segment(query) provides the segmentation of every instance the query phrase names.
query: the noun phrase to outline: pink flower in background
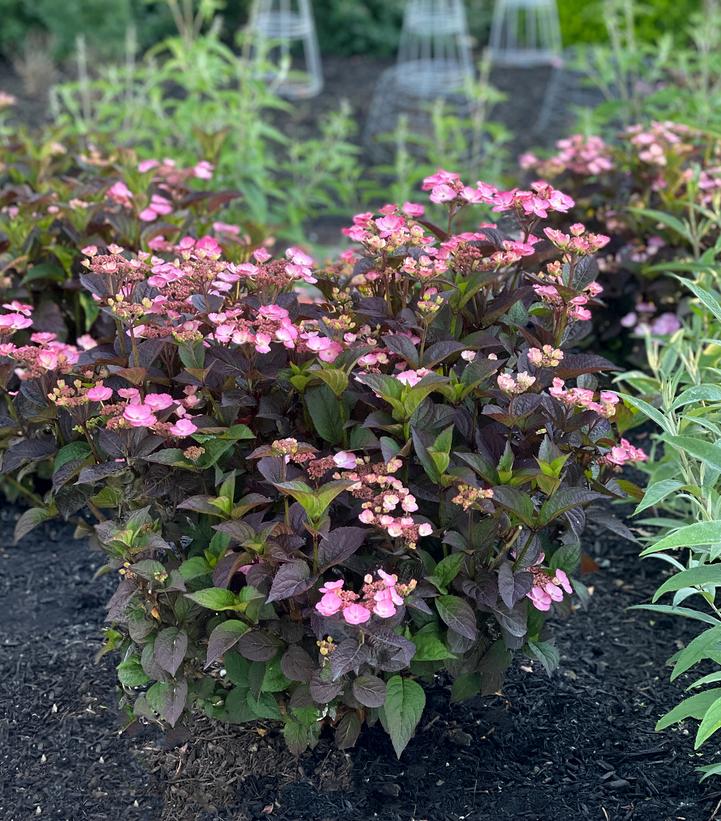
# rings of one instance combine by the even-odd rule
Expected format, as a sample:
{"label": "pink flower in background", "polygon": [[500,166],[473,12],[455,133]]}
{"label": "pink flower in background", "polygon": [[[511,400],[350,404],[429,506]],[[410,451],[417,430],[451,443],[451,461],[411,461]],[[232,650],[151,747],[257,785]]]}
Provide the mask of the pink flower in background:
{"label": "pink flower in background", "polygon": [[681,324],[676,314],[670,312],[666,312],[661,314],[652,321],[651,326],[651,332],[656,335],[669,335],[674,333],[680,329]]}
{"label": "pink flower in background", "polygon": [[124,182],[120,181],[115,183],[108,189],[107,194],[108,198],[121,205],[128,208],[132,207],[133,194],[132,193]]}
{"label": "pink flower in background", "polygon": [[194,176],[199,179],[208,180],[212,179],[214,170],[214,165],[207,161],[201,161],[194,166],[193,171]]}

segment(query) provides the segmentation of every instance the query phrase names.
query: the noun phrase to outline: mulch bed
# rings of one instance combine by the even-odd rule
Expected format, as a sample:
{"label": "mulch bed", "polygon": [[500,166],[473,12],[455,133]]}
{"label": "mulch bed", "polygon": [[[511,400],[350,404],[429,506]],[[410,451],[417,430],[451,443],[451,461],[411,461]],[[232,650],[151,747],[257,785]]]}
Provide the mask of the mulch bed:
{"label": "mulch bed", "polygon": [[[296,760],[285,751],[275,727],[230,728],[199,719],[191,725],[191,740],[166,750],[158,738],[120,736],[112,660],[94,663],[111,579],[91,579],[103,558],[72,538],[67,526],[40,528],[16,547],[11,544],[11,529],[19,511],[6,505],[0,523],[0,820],[11,821],[39,818],[73,821],[119,819],[150,821],[242,821],[267,818],[289,821],[507,821],[521,819],[625,821],[711,821],[721,817],[721,786],[713,780],[699,786],[694,768],[702,760],[692,751],[693,724],[655,735],[654,722],[683,696],[683,684],[669,684],[665,659],[695,631],[683,621],[626,609],[647,599],[660,579],[659,564],[638,561],[635,545],[599,537],[586,546],[601,568],[585,580],[593,590],[590,607],[555,625],[562,668],[550,678],[521,658],[514,666],[501,695],[448,707],[444,690],[432,691],[419,734],[398,763],[382,730],[371,729],[351,754],[337,752],[324,738],[314,751]],[[716,744],[710,743],[703,761],[711,761]]]}

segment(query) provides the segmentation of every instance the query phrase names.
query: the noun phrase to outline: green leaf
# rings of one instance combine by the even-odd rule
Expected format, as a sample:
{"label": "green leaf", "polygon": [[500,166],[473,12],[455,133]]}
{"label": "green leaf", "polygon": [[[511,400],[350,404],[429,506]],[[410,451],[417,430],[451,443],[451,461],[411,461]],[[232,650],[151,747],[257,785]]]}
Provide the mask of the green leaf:
{"label": "green leaf", "polygon": [[721,447],[698,438],[690,436],[664,436],[662,441],[666,441],[680,451],[685,452],[689,454],[703,462],[714,470],[721,471]]}
{"label": "green leaf", "polygon": [[710,384],[704,384],[688,388],[681,393],[674,401],[671,407],[673,411],[685,405],[703,402],[721,402],[721,386]]}
{"label": "green leaf", "polygon": [[224,709],[226,714],[227,720],[232,723],[241,724],[256,720],[257,716],[248,703],[247,698],[249,694],[247,687],[235,686],[227,695],[225,699]]}
{"label": "green leaf", "polygon": [[64,464],[80,459],[84,459],[88,457],[92,451],[89,444],[84,441],[78,441],[69,443],[63,447],[57,452],[53,465],[53,473],[57,472]]}
{"label": "green leaf", "polygon": [[560,655],[558,650],[551,641],[536,641],[529,639],[527,643],[527,649],[530,657],[540,662],[549,677],[553,671],[558,668],[560,661]]}
{"label": "green leaf", "polygon": [[658,504],[669,495],[683,486],[683,483],[672,479],[668,479],[653,483],[647,487],[642,500],[634,511],[634,515],[638,514],[643,511]]}
{"label": "green leaf", "polygon": [[339,368],[324,368],[318,371],[313,371],[313,374],[323,381],[333,393],[339,399],[348,387],[349,379],[345,371]]}
{"label": "green leaf", "polygon": [[205,558],[201,556],[195,556],[186,560],[180,565],[179,570],[181,576],[186,582],[212,573],[212,569]]}
{"label": "green leaf", "polygon": [[716,626],[707,629],[693,640],[675,656],[675,664],[671,674],[672,681],[702,660],[715,657],[721,649],[721,626]]}
{"label": "green leaf", "polygon": [[282,717],[275,697],[270,693],[265,693],[261,692],[257,697],[249,690],[247,694],[247,703],[250,709],[258,719],[267,719],[280,720]]}
{"label": "green leaf", "polygon": [[670,605],[654,605],[644,604],[642,605],[635,605],[628,609],[637,609],[660,613],[666,615],[675,615],[696,620],[713,625],[721,624],[717,618],[706,613],[689,608]]}
{"label": "green leaf", "polygon": [[695,282],[691,280],[679,277],[679,281],[692,292],[715,317],[717,320],[721,321],[721,305],[715,295],[700,286]]}
{"label": "green leaf", "polygon": [[14,543],[18,542],[40,524],[53,518],[53,515],[49,509],[36,507],[30,508],[23,513],[15,524],[14,533]]}
{"label": "green leaf", "polygon": [[130,687],[139,687],[149,683],[151,679],[147,676],[142,667],[140,659],[137,655],[132,655],[118,664],[117,670],[118,679],[123,686]]}
{"label": "green leaf", "polygon": [[664,432],[668,433],[672,432],[668,421],[659,410],[643,400],[628,394],[619,393],[619,396],[623,399],[626,404],[630,405],[640,411],[659,426]]}
{"label": "green leaf", "polygon": [[673,215],[666,212],[654,209],[632,207],[630,210],[634,213],[648,218],[669,228],[674,231],[686,240],[690,245],[694,245],[694,239],[689,228],[684,222]]}
{"label": "green leaf", "polygon": [[694,749],[698,749],[711,736],[721,728],[721,697],[718,698],[708,709],[704,716],[698,729],[694,744]]}
{"label": "green leaf", "polygon": [[701,720],[710,706],[716,702],[721,695],[721,688],[715,688],[695,695],[685,699],[661,718],[657,723],[655,728],[657,732],[687,718],[693,718]]}
{"label": "green leaf", "polygon": [[454,658],[456,657],[447,647],[439,635],[438,628],[434,622],[430,622],[414,634],[411,639],[417,649],[412,660],[419,662],[441,661]]}
{"label": "green leaf", "polygon": [[344,431],[344,424],[343,420],[344,406],[327,384],[306,390],[304,397],[309,416],[315,429],[322,439],[332,445],[337,445],[343,441]]}
{"label": "green leaf", "polygon": [[468,602],[456,596],[450,595],[442,595],[435,599],[436,608],[440,617],[445,624],[453,630],[471,641],[476,641],[478,633],[475,614]]}
{"label": "green leaf", "polygon": [[274,486],[282,492],[295,498],[304,509],[312,522],[319,522],[330,504],[337,496],[354,483],[347,481],[332,481],[315,490],[302,481],[296,480],[282,483],[275,483]]}
{"label": "green leaf", "polygon": [[427,579],[442,593],[446,593],[448,587],[459,572],[463,564],[466,555],[462,553],[452,553],[440,561],[436,566],[433,572]]}
{"label": "green leaf", "polygon": [[422,687],[413,680],[394,675],[387,683],[386,701],[383,710],[386,728],[390,736],[396,754],[399,758],[413,735],[425,708],[426,698]]}
{"label": "green leaf", "polygon": [[220,611],[237,609],[238,603],[235,595],[229,590],[222,588],[207,588],[185,595],[190,599],[203,607],[216,611]]}
{"label": "green leaf", "polygon": [[654,544],[645,549],[640,556],[645,556],[668,549],[680,547],[691,547],[714,544],[721,542],[721,520],[698,522],[684,526],[664,537]]}
{"label": "green leaf", "polygon": [[481,676],[477,671],[470,673],[465,673],[460,675],[454,679],[451,691],[451,702],[454,703],[471,698],[479,694],[481,689]]}

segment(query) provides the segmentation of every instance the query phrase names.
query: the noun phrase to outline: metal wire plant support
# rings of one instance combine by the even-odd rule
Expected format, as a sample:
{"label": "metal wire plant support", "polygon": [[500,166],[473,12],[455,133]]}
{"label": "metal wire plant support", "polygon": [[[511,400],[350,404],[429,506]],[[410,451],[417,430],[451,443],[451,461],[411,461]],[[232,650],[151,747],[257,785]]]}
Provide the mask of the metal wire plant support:
{"label": "metal wire plant support", "polygon": [[469,81],[473,79],[474,73],[466,15],[463,0],[408,0],[405,10],[395,75],[395,84],[406,93],[419,97],[431,99],[456,93]]}
{"label": "metal wire plant support", "polygon": [[313,97],[319,93],[323,86],[323,73],[314,20],[310,0],[255,0],[251,14],[249,27],[255,52],[263,64],[267,79],[272,83],[275,90],[283,96],[293,99]]}
{"label": "metal wire plant support", "polygon": [[556,0],[496,0],[493,17],[490,40],[490,46],[493,63],[497,65],[519,67],[527,67],[545,64],[555,64],[561,61],[561,38],[558,12]]}

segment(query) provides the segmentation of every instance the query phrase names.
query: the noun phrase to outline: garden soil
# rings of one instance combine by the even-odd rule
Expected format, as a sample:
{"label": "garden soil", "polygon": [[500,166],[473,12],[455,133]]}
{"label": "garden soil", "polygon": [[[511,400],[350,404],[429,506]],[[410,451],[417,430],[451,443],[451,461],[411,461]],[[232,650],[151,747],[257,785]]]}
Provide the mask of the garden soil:
{"label": "garden soil", "polygon": [[[101,642],[105,602],[112,588],[111,578],[92,579],[103,558],[82,542],[73,541],[68,526],[44,526],[14,546],[10,534],[20,510],[6,505],[0,521],[0,820],[53,819],[60,821],[273,821],[557,821],[713,821],[721,818],[721,785],[711,780],[700,786],[694,769],[702,760],[692,749],[693,723],[655,735],[654,722],[683,696],[683,682],[670,684],[665,659],[695,632],[683,621],[627,609],[647,599],[660,580],[660,563],[637,560],[637,545],[607,537],[592,538],[585,546],[599,568],[583,578],[592,591],[589,607],[553,624],[561,654],[561,668],[549,678],[530,661],[516,660],[501,694],[449,707],[444,689],[433,690],[418,733],[398,763],[382,729],[372,729],[349,755],[335,750],[325,737],[314,751],[297,760],[284,751],[279,734],[271,724],[252,729],[218,726],[199,718],[172,747],[146,730],[138,734],[120,733],[112,659],[93,660]],[[711,741],[703,761],[712,760],[719,744]]]}

